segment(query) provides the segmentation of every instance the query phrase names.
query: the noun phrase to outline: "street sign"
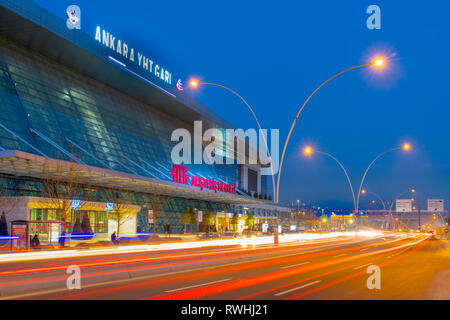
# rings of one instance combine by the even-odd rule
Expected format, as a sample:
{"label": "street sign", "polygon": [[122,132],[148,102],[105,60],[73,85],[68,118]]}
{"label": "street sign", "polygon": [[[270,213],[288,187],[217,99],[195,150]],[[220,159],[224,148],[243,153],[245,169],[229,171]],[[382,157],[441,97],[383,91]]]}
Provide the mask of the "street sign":
{"label": "street sign", "polygon": [[411,199],[397,199],[396,202],[396,212],[412,212],[412,203]]}
{"label": "street sign", "polygon": [[76,210],[80,209],[82,204],[82,201],[80,200],[72,200],[71,203],[71,209]]}
{"label": "street sign", "polygon": [[428,211],[437,212],[443,212],[444,210],[444,200],[442,199],[428,199]]}
{"label": "street sign", "polygon": [[108,211],[109,212],[114,210],[114,203],[110,202],[107,202],[104,211]]}

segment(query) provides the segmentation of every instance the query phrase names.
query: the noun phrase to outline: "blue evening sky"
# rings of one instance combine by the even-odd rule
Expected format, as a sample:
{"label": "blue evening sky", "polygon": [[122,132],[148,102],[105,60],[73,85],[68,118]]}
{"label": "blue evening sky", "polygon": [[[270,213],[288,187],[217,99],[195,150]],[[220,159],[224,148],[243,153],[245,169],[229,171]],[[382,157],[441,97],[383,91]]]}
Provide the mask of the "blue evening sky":
{"label": "blue evening sky", "polygon": [[[147,1],[37,0],[35,2],[64,19],[67,5],[76,4],[82,8],[82,30],[94,37],[95,26],[100,25],[119,37],[171,66],[173,73],[184,77],[199,76],[202,80],[226,85],[240,93],[253,107],[264,128],[279,128],[283,144],[298,108],[315,88],[334,73],[368,61],[377,53],[390,56],[384,73],[376,73],[368,68],[347,73],[323,88],[308,104],[297,125],[288,148],[281,180],[280,201],[289,203],[298,199],[306,204],[351,206],[352,198],[344,174],[334,161],[319,154],[306,159],[300,151],[306,144],[331,154],[340,160],[347,169],[356,190],[365,169],[376,155],[405,141],[412,143],[412,151],[408,153],[397,151],[380,158],[368,174],[365,187],[387,200],[413,186],[418,192],[418,198],[443,198],[450,202],[450,131],[448,124],[450,117],[450,90],[448,77],[450,73],[450,30],[448,22],[450,3],[444,0],[416,1],[249,1],[236,0],[220,1]],[[194,96],[205,105],[239,128],[256,127],[252,116],[239,100],[221,88],[203,86]],[[369,30],[366,26],[366,7],[376,3],[381,9],[381,30]],[[361,202],[364,207],[372,198],[365,195]]]}

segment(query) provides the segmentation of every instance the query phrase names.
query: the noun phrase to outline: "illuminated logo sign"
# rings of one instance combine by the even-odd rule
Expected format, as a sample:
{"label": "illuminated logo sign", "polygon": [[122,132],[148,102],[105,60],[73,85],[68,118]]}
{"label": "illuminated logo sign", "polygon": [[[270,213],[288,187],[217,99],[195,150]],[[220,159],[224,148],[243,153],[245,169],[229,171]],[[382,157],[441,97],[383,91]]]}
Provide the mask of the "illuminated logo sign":
{"label": "illuminated logo sign", "polygon": [[183,91],[183,84],[181,80],[182,79],[178,79],[177,84],[176,82],[176,86],[179,91]]}
{"label": "illuminated logo sign", "polygon": [[74,29],[81,29],[81,12],[80,8],[76,5],[71,5],[67,7],[66,12],[68,18],[66,22],[66,24],[67,28],[71,30]]}
{"label": "illuminated logo sign", "polygon": [[114,209],[114,203],[108,202],[107,201],[106,206],[104,211],[113,211]]}
{"label": "illuminated logo sign", "polygon": [[81,200],[72,200],[71,203],[71,209],[72,209],[76,210],[81,208],[82,202]]}
{"label": "illuminated logo sign", "polygon": [[[136,64],[141,68],[159,79],[164,82],[168,84],[172,84],[172,73],[138,51],[133,48],[128,46],[127,43],[119,39],[114,36],[105,30],[97,26],[95,34],[95,40],[99,42],[99,43],[113,51],[124,59],[125,59]],[[119,62],[123,65],[126,65],[122,62]]]}
{"label": "illuminated logo sign", "polygon": [[227,193],[235,194],[236,190],[235,185],[233,185],[217,181],[214,179],[209,179],[192,175],[187,174],[189,168],[179,165],[174,164],[171,172],[173,178],[173,182],[182,184],[195,186],[200,188],[200,190],[206,189],[213,190],[216,194],[218,190],[219,191]]}

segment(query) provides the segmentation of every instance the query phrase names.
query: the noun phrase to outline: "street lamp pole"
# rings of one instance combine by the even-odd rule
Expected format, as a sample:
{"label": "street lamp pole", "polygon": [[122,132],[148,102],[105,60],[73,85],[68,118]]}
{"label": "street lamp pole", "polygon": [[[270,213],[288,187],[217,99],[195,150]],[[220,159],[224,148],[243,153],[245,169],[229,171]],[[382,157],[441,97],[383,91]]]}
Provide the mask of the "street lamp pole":
{"label": "street lamp pole", "polygon": [[368,66],[373,65],[379,67],[383,66],[383,60],[377,59],[372,62],[352,67],[338,73],[334,75],[328,79],[315,89],[306,100],[300,108],[292,124],[286,140],[284,146],[281,158],[277,181],[276,198],[276,203],[280,202],[279,201],[279,194],[280,180],[284,158],[287,146],[292,133],[294,128],[296,124],[299,120],[300,115],[306,105],[315,93],[326,84],[335,78],[349,71]]}
{"label": "street lamp pole", "polygon": [[386,205],[382,198],[377,194],[373,192],[365,190],[364,188],[361,192],[363,194],[368,193],[373,195],[379,199],[382,205],[384,210],[384,214],[387,215],[388,213],[386,207]]}
{"label": "street lamp pole", "polygon": [[251,107],[243,97],[235,91],[223,85],[214,83],[206,82],[202,82],[194,80],[190,82],[191,86],[195,87],[199,85],[208,85],[220,87],[225,89],[232,93],[240,99],[248,108],[252,114],[259,128],[266,147],[267,153],[269,157],[270,161],[271,174],[272,178],[273,195],[274,197],[273,201],[275,201],[275,182],[273,168],[273,163],[272,158],[270,153],[265,135],[263,133],[262,128],[258,119],[255,113]]}
{"label": "street lamp pole", "polygon": [[405,144],[402,146],[398,147],[387,150],[378,155],[369,165],[365,171],[363,176],[361,182],[357,196],[356,205],[356,211],[358,211],[359,205],[359,200],[362,189],[364,182],[365,179],[368,172],[371,167],[376,161],[377,160],[384,155],[393,151],[402,149],[407,150],[411,149],[409,144]]}
{"label": "street lamp pole", "polygon": [[311,147],[306,147],[303,151],[307,154],[314,152],[327,156],[331,158],[336,162],[337,162],[343,171],[346,177],[350,187],[353,199],[354,209],[355,211],[356,209],[356,204],[354,190],[351,181],[347,172],[345,168],[338,159],[331,155],[331,154],[324,152],[312,149]]}
{"label": "street lamp pole", "polygon": [[373,195],[379,199],[383,207],[385,213],[387,213],[385,202],[383,200],[379,195],[373,192],[365,190],[364,188],[361,192],[363,194],[368,193]]}

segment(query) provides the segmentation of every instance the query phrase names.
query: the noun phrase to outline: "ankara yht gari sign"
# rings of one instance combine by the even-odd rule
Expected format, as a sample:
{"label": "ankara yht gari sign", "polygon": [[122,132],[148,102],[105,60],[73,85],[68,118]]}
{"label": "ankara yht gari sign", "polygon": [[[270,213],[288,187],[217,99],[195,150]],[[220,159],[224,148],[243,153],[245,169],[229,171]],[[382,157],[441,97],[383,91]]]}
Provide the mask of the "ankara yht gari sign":
{"label": "ankara yht gari sign", "polygon": [[236,190],[235,185],[230,184],[217,181],[214,179],[209,179],[188,174],[188,168],[180,165],[173,164],[172,170],[170,172],[173,178],[173,182],[198,187],[202,190],[204,189],[213,190],[216,194],[218,190],[219,191],[227,193],[235,194]]}
{"label": "ankara yht gari sign", "polygon": [[168,84],[172,84],[172,75],[169,71],[141,53],[133,48],[128,46],[126,42],[119,39],[107,31],[98,26],[97,25],[95,35],[95,40],[104,46],[110,49],[120,56],[128,61],[138,65],[139,67]]}

